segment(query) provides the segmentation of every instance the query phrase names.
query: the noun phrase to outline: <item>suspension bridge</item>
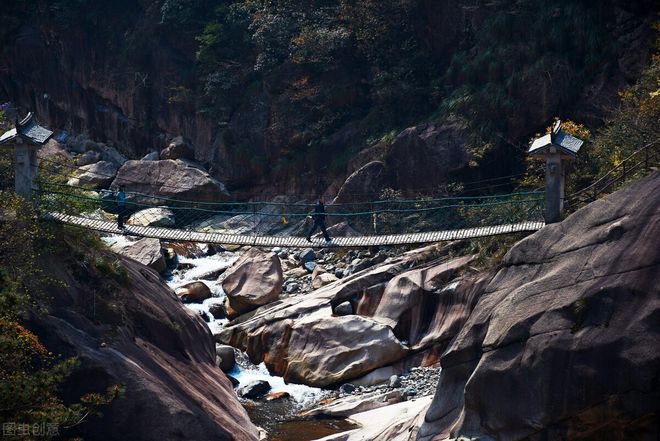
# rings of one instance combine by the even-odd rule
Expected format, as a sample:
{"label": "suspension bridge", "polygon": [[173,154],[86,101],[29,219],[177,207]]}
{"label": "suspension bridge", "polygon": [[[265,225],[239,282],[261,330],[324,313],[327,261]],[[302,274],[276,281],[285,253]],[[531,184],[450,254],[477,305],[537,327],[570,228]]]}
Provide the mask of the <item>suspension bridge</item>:
{"label": "suspension bridge", "polygon": [[[216,201],[202,190],[188,200],[168,197],[155,193],[127,191],[126,210],[130,215],[124,229],[119,229],[116,221],[117,205],[112,191],[71,184],[70,178],[77,176],[78,168],[70,162],[42,158],[36,180],[34,203],[44,219],[106,233],[155,238],[160,240],[271,247],[359,247],[415,244],[485,237],[506,234],[537,231],[545,225],[550,193],[558,215],[563,204],[573,209],[607,191],[631,174],[658,165],[657,141],[635,152],[594,183],[564,198],[562,182],[561,193],[548,192],[548,177],[546,173],[546,188],[500,194],[470,195],[481,188],[470,186],[481,183],[490,191],[497,187],[514,187],[521,175],[506,176],[467,183],[453,195],[404,199],[396,194],[374,200],[356,194],[358,202],[330,203],[325,208],[332,241],[325,241],[317,235],[309,242],[305,238],[314,204],[303,202],[309,198],[282,197],[271,201]],[[134,182],[141,189],[150,183]],[[16,167],[16,174],[21,173],[21,167]],[[102,177],[113,179],[115,175]]]}
{"label": "suspension bridge", "polygon": [[543,227],[545,223],[541,221],[530,221],[492,226],[406,234],[378,235],[347,237],[336,237],[328,242],[316,238],[309,243],[305,238],[297,236],[272,236],[237,234],[227,234],[212,232],[201,232],[170,228],[127,225],[123,230],[119,230],[114,222],[92,219],[60,213],[46,213],[44,218],[67,224],[107,233],[126,234],[134,236],[155,238],[166,241],[183,242],[196,242],[217,244],[246,245],[265,247],[360,247],[413,244],[466,239],[521,232],[533,232]]}
{"label": "suspension bridge", "polygon": [[42,182],[37,203],[45,219],[106,233],[155,238],[165,241],[177,241],[272,247],[357,247],[414,244],[483,237],[521,232],[533,232],[543,227],[542,212],[543,201],[542,192],[536,191],[484,196],[460,197],[449,197],[421,200],[382,200],[361,203],[329,204],[325,207],[332,240],[328,242],[316,235],[309,243],[305,237],[313,204],[290,202],[205,202],[173,199],[146,193],[127,192],[129,199],[126,204],[132,214],[123,229],[119,229],[113,213],[116,209],[114,199],[104,199],[103,192],[93,192],[86,188],[51,182]]}

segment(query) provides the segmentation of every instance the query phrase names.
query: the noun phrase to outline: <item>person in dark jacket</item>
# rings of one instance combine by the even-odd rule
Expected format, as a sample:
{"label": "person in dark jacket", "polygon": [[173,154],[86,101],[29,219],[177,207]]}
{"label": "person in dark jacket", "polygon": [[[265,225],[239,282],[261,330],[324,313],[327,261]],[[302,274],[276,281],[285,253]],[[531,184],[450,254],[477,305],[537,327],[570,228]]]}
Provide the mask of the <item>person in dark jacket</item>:
{"label": "person in dark jacket", "polygon": [[116,195],[117,211],[117,227],[121,230],[125,229],[123,224],[127,212],[126,202],[127,198],[123,186],[119,186],[118,191]]}
{"label": "person in dark jacket", "polygon": [[313,224],[311,228],[306,237],[307,241],[311,242],[311,237],[318,228],[322,230],[324,237],[327,242],[331,241],[326,229],[325,222],[326,217],[324,203],[324,199],[321,195],[318,200],[314,208],[314,210],[311,216],[313,220]]}

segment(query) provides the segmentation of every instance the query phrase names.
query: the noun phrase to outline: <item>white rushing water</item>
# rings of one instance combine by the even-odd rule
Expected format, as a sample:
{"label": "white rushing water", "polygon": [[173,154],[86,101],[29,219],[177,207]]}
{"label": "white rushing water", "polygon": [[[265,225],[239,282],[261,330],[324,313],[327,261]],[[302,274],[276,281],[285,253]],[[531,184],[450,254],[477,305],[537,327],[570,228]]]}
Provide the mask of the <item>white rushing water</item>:
{"label": "white rushing water", "polygon": [[179,266],[187,267],[191,265],[191,268],[186,270],[175,270],[166,280],[167,284],[174,290],[182,286],[192,282],[200,281],[206,284],[212,292],[212,297],[203,301],[202,303],[187,303],[185,306],[206,316],[207,324],[214,334],[219,332],[221,328],[228,323],[228,319],[215,319],[208,309],[214,304],[220,304],[224,303],[226,297],[220,282],[215,276],[212,280],[202,280],[208,276],[230,267],[239,257],[237,253],[224,252],[209,256],[194,258],[178,257]]}
{"label": "white rushing water", "polygon": [[[188,269],[175,271],[167,280],[169,286],[174,289],[191,282],[200,281],[204,282],[211,290],[214,296],[200,304],[192,303],[184,304],[188,308],[206,313],[211,320],[207,324],[213,333],[217,333],[228,323],[228,319],[215,320],[209,311],[209,306],[215,303],[223,303],[226,297],[221,285],[221,281],[216,280],[202,280],[205,276],[227,268],[233,264],[239,257],[239,253],[224,252],[213,255],[196,258],[179,257],[179,266],[193,266]],[[237,379],[241,385],[246,385],[253,381],[262,380],[268,381],[271,386],[271,392],[287,392],[297,402],[298,406],[303,407],[310,405],[319,400],[324,393],[322,389],[296,384],[287,384],[282,377],[274,376],[269,373],[264,363],[256,366],[247,361],[247,356],[240,357],[241,363],[237,363],[229,375]]]}
{"label": "white rushing water", "polygon": [[270,393],[283,392],[287,392],[296,402],[301,409],[312,405],[321,399],[326,392],[322,389],[299,384],[285,383],[284,379],[270,374],[264,363],[259,365],[241,366],[237,363],[234,368],[229,374],[236,379],[242,384],[248,384],[254,381],[263,380],[268,381],[271,386]]}
{"label": "white rushing water", "polygon": [[[191,258],[178,256],[178,267],[183,269],[174,270],[164,276],[166,283],[174,290],[189,283],[200,281],[206,284],[212,292],[212,297],[203,301],[203,303],[190,303],[184,304],[187,308],[205,315],[208,320],[207,324],[213,333],[217,333],[228,323],[228,319],[215,319],[209,310],[211,305],[225,302],[226,297],[222,287],[222,277],[218,278],[216,274],[228,268],[240,257],[239,253],[233,252],[221,252],[213,255]],[[282,377],[274,376],[269,373],[264,363],[256,366],[248,362],[247,356],[239,356],[240,361],[229,374],[239,381],[241,385],[246,385],[253,381],[262,380],[268,381],[271,386],[271,392],[287,392],[296,402],[299,407],[303,408],[321,399],[326,392],[322,389],[309,387],[305,385],[285,383]],[[108,246],[120,248],[133,242],[130,238],[122,235],[109,235],[102,238]]]}

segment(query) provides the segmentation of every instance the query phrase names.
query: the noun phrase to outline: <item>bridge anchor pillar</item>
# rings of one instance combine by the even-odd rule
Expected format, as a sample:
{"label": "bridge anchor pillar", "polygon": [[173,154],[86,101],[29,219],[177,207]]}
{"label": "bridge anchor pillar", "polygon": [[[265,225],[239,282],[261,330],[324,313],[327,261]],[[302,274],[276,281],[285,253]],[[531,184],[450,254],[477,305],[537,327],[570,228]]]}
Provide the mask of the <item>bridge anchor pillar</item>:
{"label": "bridge anchor pillar", "polygon": [[15,192],[28,200],[32,199],[32,194],[35,187],[35,181],[38,169],[36,147],[20,142],[20,138],[15,145]]}
{"label": "bridge anchor pillar", "polygon": [[9,147],[13,146],[15,153],[15,192],[29,201],[32,197],[33,191],[35,188],[35,180],[38,171],[37,150],[46,143],[53,133],[53,132],[37,124],[32,112],[19,121],[15,109],[10,109],[11,113],[15,113],[14,128],[0,135],[0,147]]}
{"label": "bridge anchor pillar", "polygon": [[546,224],[560,222],[562,216],[564,201],[566,161],[573,160],[583,143],[581,139],[575,137],[561,129],[561,121],[557,120],[551,132],[534,140],[529,149],[528,154],[535,159],[544,159],[546,164],[545,171],[545,206],[544,215]]}
{"label": "bridge anchor pillar", "polygon": [[546,223],[560,222],[563,209],[565,179],[565,171],[560,154],[557,152],[553,154],[549,154],[546,158],[545,189],[545,208],[544,215]]}

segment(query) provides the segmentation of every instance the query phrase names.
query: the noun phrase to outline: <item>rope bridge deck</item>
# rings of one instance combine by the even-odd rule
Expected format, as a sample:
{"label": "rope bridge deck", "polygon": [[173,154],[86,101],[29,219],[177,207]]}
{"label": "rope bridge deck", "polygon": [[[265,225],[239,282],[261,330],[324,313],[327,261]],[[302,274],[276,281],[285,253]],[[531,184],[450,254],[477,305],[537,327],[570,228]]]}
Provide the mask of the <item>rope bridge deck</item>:
{"label": "rope bridge deck", "polygon": [[203,232],[160,227],[125,225],[124,231],[118,229],[116,222],[105,220],[98,220],[55,212],[44,213],[44,218],[55,221],[84,228],[108,233],[125,234],[133,236],[155,238],[166,241],[196,242],[218,244],[246,245],[268,247],[364,247],[386,245],[418,244],[443,241],[484,237],[521,232],[534,232],[545,226],[544,222],[536,221],[526,221],[517,223],[449,230],[402,234],[362,236],[350,237],[335,237],[330,243],[315,238],[311,244],[304,237],[286,236],[273,236],[238,234],[225,234],[217,232]]}

